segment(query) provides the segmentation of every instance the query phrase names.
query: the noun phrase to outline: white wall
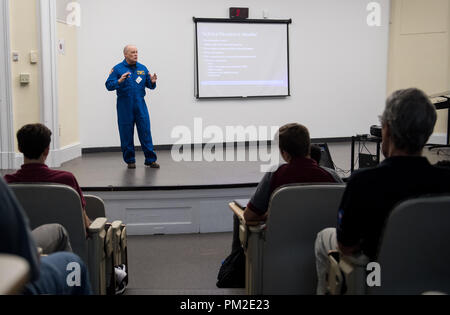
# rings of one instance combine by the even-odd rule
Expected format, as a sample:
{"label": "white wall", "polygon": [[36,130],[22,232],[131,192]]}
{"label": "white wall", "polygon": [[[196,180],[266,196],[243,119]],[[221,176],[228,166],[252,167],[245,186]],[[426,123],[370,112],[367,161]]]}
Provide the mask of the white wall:
{"label": "white wall", "polygon": [[60,146],[65,147],[73,145],[78,145],[80,140],[79,135],[79,125],[78,90],[78,80],[74,80],[74,75],[76,75],[78,67],[77,31],[75,26],[70,26],[63,22],[57,21],[56,26],[58,40],[64,40],[65,45],[64,49],[64,53],[58,53],[57,61],[58,63],[58,103]]}
{"label": "white wall", "polygon": [[[388,92],[413,86],[421,88],[429,95],[445,92],[450,89],[450,73],[449,69],[450,43],[450,9],[449,0],[392,0],[390,37],[391,41],[388,80]],[[448,110],[439,110],[435,133],[430,142],[434,143],[446,143]]]}
{"label": "white wall", "polygon": [[[82,16],[79,32],[79,92],[81,132],[81,140],[83,147],[119,146],[115,102],[115,93],[105,91],[104,83],[112,67],[123,60],[122,49],[128,43],[136,44],[140,51],[140,61],[159,74],[158,89],[148,93],[147,99],[155,144],[171,144],[179,139],[171,139],[171,131],[175,126],[184,125],[193,128],[194,117],[202,117],[204,125],[216,125],[225,130],[225,126],[280,125],[290,122],[300,122],[309,127],[312,138],[333,137],[346,137],[361,133],[368,133],[370,125],[378,123],[377,116],[382,112],[386,95],[388,40],[389,0],[377,0],[382,6],[382,27],[369,27],[366,22],[368,13],[366,9],[369,0],[251,0],[246,1],[190,0],[80,0]],[[192,16],[224,18],[228,16],[228,8],[234,6],[250,7],[250,18],[262,18],[263,9],[269,10],[269,19],[294,19],[290,28],[290,42],[291,98],[281,99],[199,101],[194,98],[194,26]]]}
{"label": "white wall", "polygon": [[[24,125],[41,121],[40,90],[40,74],[39,63],[42,61],[39,55],[39,62],[35,64],[30,63],[30,51],[39,51],[38,27],[37,10],[37,1],[23,0],[10,1],[10,30],[11,50],[19,53],[19,62],[11,62],[12,88],[12,97],[14,109],[14,134]],[[26,85],[20,84],[20,73],[30,73],[30,83]]]}

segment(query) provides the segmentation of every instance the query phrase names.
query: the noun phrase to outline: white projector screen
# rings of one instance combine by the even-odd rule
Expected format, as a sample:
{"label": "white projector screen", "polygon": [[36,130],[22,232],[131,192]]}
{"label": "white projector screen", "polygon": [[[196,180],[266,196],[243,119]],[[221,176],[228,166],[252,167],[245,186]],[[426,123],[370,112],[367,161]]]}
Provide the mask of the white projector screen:
{"label": "white projector screen", "polygon": [[258,20],[245,20],[241,21],[217,19],[196,19],[197,52],[196,57],[196,98],[264,97],[285,96],[290,96],[289,79],[289,49],[288,28],[290,21]]}

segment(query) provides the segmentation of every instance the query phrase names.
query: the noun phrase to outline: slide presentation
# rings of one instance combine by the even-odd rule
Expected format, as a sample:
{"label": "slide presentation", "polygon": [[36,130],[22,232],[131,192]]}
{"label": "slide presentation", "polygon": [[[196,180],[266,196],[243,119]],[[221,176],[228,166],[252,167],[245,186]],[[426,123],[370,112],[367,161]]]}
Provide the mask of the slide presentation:
{"label": "slide presentation", "polygon": [[289,63],[288,40],[288,23],[283,23],[197,22],[197,84],[196,93],[198,98],[247,97],[282,96],[289,96]]}

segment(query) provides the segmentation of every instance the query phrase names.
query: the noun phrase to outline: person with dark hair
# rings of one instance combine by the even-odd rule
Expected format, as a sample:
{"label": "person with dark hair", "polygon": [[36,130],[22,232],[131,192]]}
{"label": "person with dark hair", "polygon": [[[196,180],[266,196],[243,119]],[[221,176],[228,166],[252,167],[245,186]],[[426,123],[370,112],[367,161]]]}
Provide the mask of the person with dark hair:
{"label": "person with dark hair", "polygon": [[[286,163],[280,166],[272,172],[266,173],[260,182],[254,194],[248,204],[244,212],[244,218],[248,221],[265,221],[267,217],[267,212],[269,203],[271,196],[276,189],[284,185],[299,183],[336,183],[335,179],[327,172],[321,168],[310,156],[310,149],[311,143],[308,129],[304,126],[296,123],[291,123],[280,128],[277,136],[280,152]],[[239,237],[239,219],[234,215],[234,226],[232,251],[240,246]]]}
{"label": "person with dark hair", "polygon": [[260,220],[265,220],[271,195],[277,188],[287,184],[300,183],[319,183],[336,182],[332,176],[318,165],[316,161],[312,160],[310,156],[310,149],[311,143],[308,129],[304,126],[296,123],[292,123],[284,126],[279,129],[278,136],[279,147],[281,155],[287,163],[282,165],[276,170],[265,175],[259,184],[255,193],[248,204],[244,214],[244,218],[249,221]]}
{"label": "person with dark hair", "polygon": [[25,159],[32,160],[38,160],[45,151],[50,146],[52,133],[47,127],[41,124],[30,124],[22,127],[17,133],[18,147],[20,152],[24,154]]}
{"label": "person with dark hair", "polygon": [[0,215],[2,219],[0,221],[0,253],[18,256],[23,258],[29,263],[30,276],[30,280],[26,285],[22,293],[26,295],[87,295],[91,294],[91,287],[88,274],[87,269],[83,261],[75,254],[68,252],[60,252],[51,254],[43,257],[39,257],[37,248],[28,224],[28,220],[21,207],[8,187],[0,177]]}
{"label": "person with dark hair", "polygon": [[55,183],[67,185],[75,189],[78,193],[80,197],[83,209],[83,213],[86,229],[90,226],[91,222],[85,211],[86,203],[83,194],[75,177],[72,173],[64,171],[54,170],[50,169],[45,163],[50,151],[51,131],[45,126],[41,124],[30,124],[22,127],[17,133],[17,137],[19,150],[24,156],[24,163],[19,171],[13,174],[4,175],[5,180],[9,183],[27,183],[38,182]]}
{"label": "person with dark hair", "polygon": [[333,177],[337,183],[344,183],[344,182],[340,176],[336,173],[336,171],[330,168],[320,165],[320,163],[322,155],[322,149],[317,145],[312,144],[311,147],[311,154],[310,152],[311,157],[322,169],[326,170],[329,174],[333,176]]}
{"label": "person with dark hair", "polygon": [[[450,193],[450,170],[433,166],[429,162],[422,154],[423,148],[433,132],[437,117],[436,109],[423,92],[414,88],[394,92],[387,100],[384,112],[381,117],[382,131],[382,151],[386,158],[380,165],[374,168],[357,171],[350,177],[337,214],[337,228],[329,228],[322,231],[317,235],[315,244],[316,264],[318,279],[317,294],[326,294],[326,273],[328,269],[328,251],[339,249],[342,254],[347,255],[363,254],[372,261],[376,260],[378,247],[385,222],[395,205],[404,200],[428,194]],[[411,244],[411,250],[414,250],[414,244]]]}

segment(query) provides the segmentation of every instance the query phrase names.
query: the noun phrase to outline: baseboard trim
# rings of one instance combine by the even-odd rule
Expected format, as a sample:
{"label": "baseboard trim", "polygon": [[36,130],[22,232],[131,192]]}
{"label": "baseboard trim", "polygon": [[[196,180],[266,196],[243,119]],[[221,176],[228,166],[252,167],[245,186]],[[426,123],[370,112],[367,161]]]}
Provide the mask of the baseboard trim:
{"label": "baseboard trim", "polygon": [[60,160],[59,160],[61,164],[70,161],[79,157],[81,157],[82,154],[81,143],[74,143],[76,144],[69,145],[64,147],[59,150]]}
{"label": "baseboard trim", "polygon": [[[57,150],[52,150],[49,155],[47,159],[46,163],[49,167],[56,168],[60,167],[64,163],[72,160],[76,158],[81,157],[82,153],[81,148],[81,143],[76,143],[64,147]],[[20,168],[24,161],[23,154],[19,153],[15,153],[15,158],[14,169],[20,169]]]}
{"label": "baseboard trim", "polygon": [[[121,147],[93,147],[91,148],[82,148],[82,154],[97,153],[108,153],[121,152]],[[341,137],[339,138],[321,138],[311,139],[311,143],[331,143],[350,142],[352,137]],[[249,141],[245,142],[222,143],[223,147],[233,145],[236,147],[240,147],[244,146],[247,147],[252,146],[256,146],[261,143],[268,144],[264,141]],[[171,150],[174,145],[172,144],[167,144],[165,145],[155,145],[155,150],[160,151]],[[191,150],[196,146],[200,146],[204,147],[207,145],[213,145],[209,143],[207,144],[185,144],[184,145],[176,144],[179,146],[191,146]],[[142,151],[142,147],[136,145],[135,150],[138,152]],[[216,146],[220,145],[219,143],[215,143]],[[270,145],[273,144],[271,140]]]}

